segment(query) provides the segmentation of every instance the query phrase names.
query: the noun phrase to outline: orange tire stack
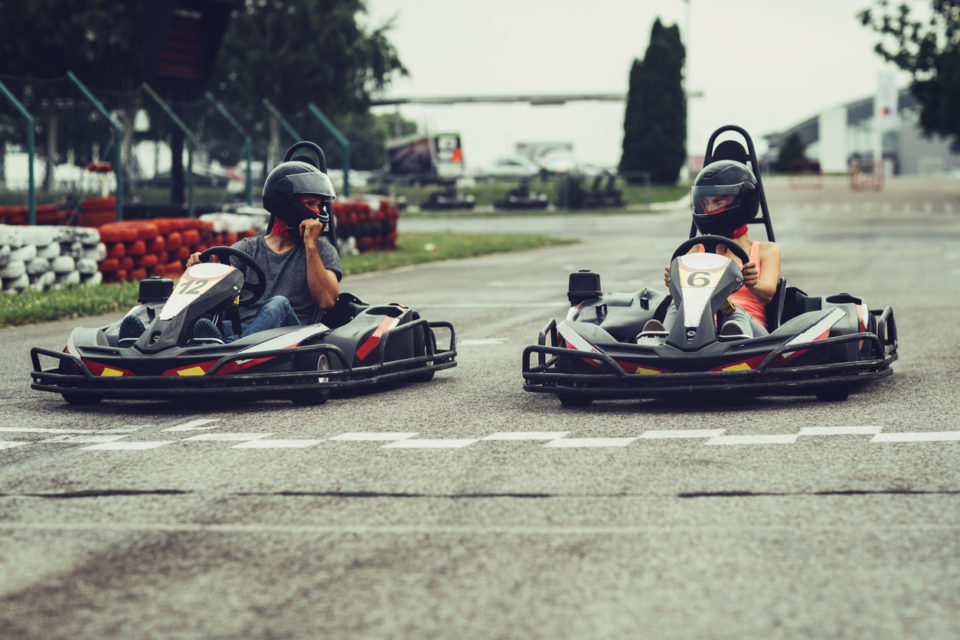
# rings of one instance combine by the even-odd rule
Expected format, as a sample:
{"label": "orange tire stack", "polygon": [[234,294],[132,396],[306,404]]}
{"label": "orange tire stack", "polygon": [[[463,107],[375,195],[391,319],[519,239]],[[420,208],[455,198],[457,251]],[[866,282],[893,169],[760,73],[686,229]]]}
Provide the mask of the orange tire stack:
{"label": "orange tire stack", "polygon": [[203,251],[212,246],[231,245],[241,237],[256,234],[252,229],[242,234],[228,231],[218,232],[214,230],[214,223],[193,218],[157,218],[146,220],[135,220],[111,223],[100,226],[101,241],[107,246],[107,256],[99,265],[104,282],[137,281],[150,276],[179,277],[184,270],[186,261],[192,253]]}
{"label": "orange tire stack", "polygon": [[396,249],[397,235],[397,223],[400,211],[385,199],[371,203],[367,201],[334,201],[333,212],[337,222],[337,235],[341,240],[353,237],[360,252]]}

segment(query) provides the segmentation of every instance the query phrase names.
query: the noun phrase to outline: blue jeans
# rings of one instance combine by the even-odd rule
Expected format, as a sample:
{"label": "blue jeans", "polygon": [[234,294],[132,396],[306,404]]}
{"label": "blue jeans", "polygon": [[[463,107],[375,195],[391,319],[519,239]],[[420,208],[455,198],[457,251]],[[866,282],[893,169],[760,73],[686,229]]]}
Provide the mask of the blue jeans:
{"label": "blue jeans", "polygon": [[287,326],[299,326],[300,322],[288,299],[283,296],[275,296],[270,298],[261,305],[253,319],[242,324],[240,335],[236,334],[232,322],[226,319],[223,324],[225,332],[224,342],[231,342],[243,337],[265,330]]}

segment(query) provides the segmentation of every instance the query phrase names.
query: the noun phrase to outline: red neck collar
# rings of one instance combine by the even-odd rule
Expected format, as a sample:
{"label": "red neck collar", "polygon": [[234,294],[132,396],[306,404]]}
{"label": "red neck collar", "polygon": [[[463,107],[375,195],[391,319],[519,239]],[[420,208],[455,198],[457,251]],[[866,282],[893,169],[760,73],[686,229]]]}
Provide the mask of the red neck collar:
{"label": "red neck collar", "polygon": [[275,217],[271,231],[271,233],[286,239],[291,239],[295,237],[292,231],[288,227],[279,217]]}
{"label": "red neck collar", "polygon": [[732,239],[736,239],[747,234],[748,229],[747,225],[743,225],[734,231],[730,237]]}

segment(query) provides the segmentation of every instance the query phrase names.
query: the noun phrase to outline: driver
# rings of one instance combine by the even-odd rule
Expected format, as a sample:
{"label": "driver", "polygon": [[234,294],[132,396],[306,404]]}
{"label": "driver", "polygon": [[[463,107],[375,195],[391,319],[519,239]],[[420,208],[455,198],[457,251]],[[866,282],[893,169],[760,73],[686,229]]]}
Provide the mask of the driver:
{"label": "driver", "polygon": [[[720,334],[726,336],[743,335],[749,337],[767,335],[766,306],[774,296],[780,276],[781,255],[779,246],[772,242],[762,242],[749,239],[747,223],[755,218],[759,207],[759,192],[756,178],[748,165],[730,160],[718,160],[704,167],[695,179],[691,195],[692,219],[701,234],[720,235],[731,239],[743,248],[750,258],[745,265],[723,245],[717,245],[716,252],[730,258],[742,266],[743,286],[728,298],[733,307],[720,329]],[[651,327],[644,326],[644,331],[668,330],[677,317],[677,304],[670,304],[661,329],[650,323]],[[669,282],[669,265],[665,268],[664,281]],[[702,244],[690,251],[704,251]]]}
{"label": "driver", "polygon": [[[265,275],[265,290],[258,305],[239,307],[240,327],[234,327],[228,319],[223,322],[225,335],[206,317],[198,319],[193,328],[193,337],[221,339],[227,342],[267,329],[313,323],[319,311],[333,307],[339,295],[339,284],[342,274],[337,250],[321,234],[330,217],[331,203],[336,196],[331,182],[326,174],[309,163],[297,161],[286,161],[274,168],[268,176],[263,187],[263,205],[271,214],[266,234],[241,239],[231,246],[249,255],[263,270]],[[121,325],[121,337],[131,337],[143,332],[143,327],[123,326],[132,324],[137,317],[130,315]],[[199,252],[191,255],[186,262],[187,269],[200,261]]]}

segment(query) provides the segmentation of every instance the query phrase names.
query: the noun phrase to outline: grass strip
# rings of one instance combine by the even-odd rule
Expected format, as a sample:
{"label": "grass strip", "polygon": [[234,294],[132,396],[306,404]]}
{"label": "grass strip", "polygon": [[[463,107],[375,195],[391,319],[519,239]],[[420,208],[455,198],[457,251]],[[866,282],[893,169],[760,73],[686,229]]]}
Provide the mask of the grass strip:
{"label": "grass strip", "polygon": [[[397,250],[376,252],[341,257],[344,275],[352,275],[441,260],[474,257],[494,253],[527,250],[543,247],[573,243],[577,240],[541,235],[511,234],[470,234],[446,232],[411,232],[399,234]],[[41,292],[28,289],[17,294],[0,294],[0,327],[9,327],[42,322],[63,320],[128,310],[137,304],[139,284],[134,282],[95,286],[81,286]]]}

